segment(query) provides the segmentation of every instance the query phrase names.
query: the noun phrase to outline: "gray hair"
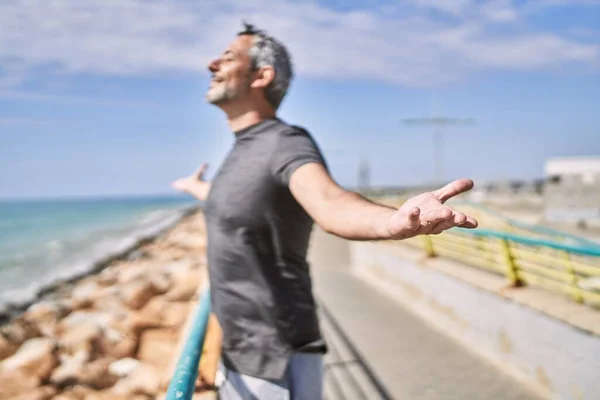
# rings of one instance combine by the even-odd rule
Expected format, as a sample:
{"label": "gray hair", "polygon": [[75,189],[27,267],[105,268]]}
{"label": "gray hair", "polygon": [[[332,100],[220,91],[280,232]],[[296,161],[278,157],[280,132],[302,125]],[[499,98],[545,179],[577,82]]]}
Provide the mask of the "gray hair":
{"label": "gray hair", "polygon": [[254,37],[253,45],[249,51],[252,69],[258,69],[265,66],[270,66],[274,69],[275,75],[274,79],[266,89],[265,94],[267,99],[274,109],[278,108],[287,92],[293,75],[291,59],[287,50],[283,44],[274,38],[268,35],[265,31],[256,29],[252,24],[244,23],[244,30],[237,35],[250,35]]}

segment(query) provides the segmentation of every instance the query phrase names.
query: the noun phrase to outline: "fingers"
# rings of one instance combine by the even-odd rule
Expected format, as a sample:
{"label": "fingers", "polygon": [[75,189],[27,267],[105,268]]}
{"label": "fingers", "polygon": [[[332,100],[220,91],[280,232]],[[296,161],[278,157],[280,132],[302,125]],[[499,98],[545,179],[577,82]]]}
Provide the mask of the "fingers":
{"label": "fingers", "polygon": [[216,380],[208,378],[202,371],[199,371],[198,375],[195,382],[195,390],[198,391],[207,391],[216,390],[215,381]]}
{"label": "fingers", "polygon": [[202,383],[196,382],[195,387],[195,392],[199,393],[201,392],[210,391],[214,391],[219,389],[214,385],[212,384]]}
{"label": "fingers", "polygon": [[461,212],[456,211],[449,207],[443,206],[429,210],[425,212],[420,208],[415,206],[411,208],[407,214],[401,213],[397,214],[390,220],[390,224],[387,228],[391,238],[400,239],[423,234],[438,234],[453,227],[476,228],[478,224],[475,219]]}
{"label": "fingers", "polygon": [[206,163],[202,163],[199,168],[198,168],[194,174],[195,175],[197,179],[202,180],[203,176],[206,171],[208,167],[208,164]]}
{"label": "fingers", "polygon": [[439,234],[446,230],[450,229],[456,226],[454,221],[452,220],[454,219],[449,219],[441,222],[432,227],[428,234],[435,235]]}
{"label": "fingers", "polygon": [[422,219],[421,223],[427,231],[439,223],[447,220],[452,218],[453,214],[452,209],[446,207],[436,209],[432,210],[429,210],[425,216]]}
{"label": "fingers", "polygon": [[467,221],[463,224],[459,226],[465,228],[473,229],[478,227],[478,221],[475,219],[471,217],[467,216]]}
{"label": "fingers", "polygon": [[446,202],[449,199],[460,194],[468,191],[472,189],[474,185],[473,181],[469,179],[458,179],[437,190],[433,192],[434,196],[438,198],[442,203]]}
{"label": "fingers", "polygon": [[432,234],[438,234],[453,227],[474,228],[478,227],[478,222],[473,218],[464,214],[464,213],[454,210],[448,207],[438,209],[429,211],[423,221],[424,229],[425,233]]}
{"label": "fingers", "polygon": [[463,224],[467,221],[467,217],[464,213],[460,212],[454,212],[453,219],[453,224],[454,222],[455,226],[459,226]]}
{"label": "fingers", "polygon": [[468,216],[461,212],[454,211],[454,220],[455,226],[466,228],[475,228],[479,225],[478,224],[477,220],[472,217]]}

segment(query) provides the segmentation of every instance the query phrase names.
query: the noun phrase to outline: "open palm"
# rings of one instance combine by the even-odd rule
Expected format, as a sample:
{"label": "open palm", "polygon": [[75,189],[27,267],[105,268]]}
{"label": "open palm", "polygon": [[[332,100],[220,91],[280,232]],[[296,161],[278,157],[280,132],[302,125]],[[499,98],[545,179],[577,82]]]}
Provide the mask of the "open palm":
{"label": "open palm", "polygon": [[184,192],[188,192],[192,191],[195,186],[200,182],[204,182],[204,175],[208,167],[208,163],[203,163],[194,173],[186,177],[180,178],[176,180],[172,183],[173,188],[180,191]]}
{"label": "open palm", "polygon": [[459,226],[466,228],[476,228],[478,223],[475,219],[450,207],[443,205],[447,200],[453,197],[472,189],[473,185],[472,181],[468,179],[460,179],[450,183],[442,188],[432,192],[423,193],[407,200],[390,219],[388,223],[388,231],[394,239],[402,239],[424,234],[438,234],[448,229]]}

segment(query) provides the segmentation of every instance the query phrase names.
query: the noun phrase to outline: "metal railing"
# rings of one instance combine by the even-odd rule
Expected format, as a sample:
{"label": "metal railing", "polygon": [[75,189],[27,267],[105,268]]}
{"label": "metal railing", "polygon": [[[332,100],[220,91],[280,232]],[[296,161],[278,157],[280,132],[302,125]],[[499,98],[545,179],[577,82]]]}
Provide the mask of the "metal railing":
{"label": "metal railing", "polygon": [[[600,243],[590,240],[586,238],[541,225],[523,222],[506,216],[493,208],[484,204],[474,202],[462,198],[450,201],[448,205],[459,209],[475,217],[479,222],[482,228],[490,229],[528,237],[535,237],[543,240],[548,239],[567,244],[577,246],[591,247],[600,248]],[[408,196],[390,196],[388,197],[374,197],[374,199],[380,202],[397,207],[401,206]]]}
{"label": "metal railing", "polygon": [[197,377],[199,364],[204,345],[211,305],[210,298],[210,291],[207,287],[203,292],[198,304],[195,318],[191,326],[191,329],[185,341],[183,348],[181,352],[165,398],[167,400],[190,400],[194,394],[195,382]]}
{"label": "metal railing", "polygon": [[[420,248],[430,256],[442,256],[506,276],[509,283],[515,286],[529,285],[538,286],[550,291],[568,296],[575,301],[600,307],[600,244],[582,237],[539,225],[525,223],[510,218],[484,205],[460,199],[452,202],[451,206],[455,206],[478,219],[481,227],[475,230],[453,229],[440,235],[422,236],[407,240],[406,243]],[[387,200],[397,206],[402,204],[403,198],[392,198]]]}
{"label": "metal railing", "polygon": [[600,243],[595,242],[586,238],[541,225],[527,223],[510,218],[504,215],[500,212],[483,204],[475,203],[463,200],[456,202],[460,209],[465,206],[480,212],[479,219],[486,220],[494,219],[494,222],[486,224],[491,228],[493,224],[493,228],[499,230],[514,234],[531,237],[535,237],[543,239],[551,239],[563,243],[576,246],[593,247],[600,248]]}
{"label": "metal railing", "polygon": [[539,287],[568,296],[575,301],[600,307],[600,247],[576,246],[545,239],[535,238],[492,230],[482,229],[469,230],[460,228],[455,228],[440,235],[421,236],[402,241],[425,251],[429,257],[441,256],[449,258],[505,276],[509,283],[515,286],[530,285]]}
{"label": "metal railing", "polygon": [[[418,236],[401,242],[423,250],[430,257],[442,256],[505,276],[509,284],[516,286],[528,285],[537,286],[567,296],[578,302],[600,307],[600,246],[590,241],[547,228],[521,223],[489,212],[489,215],[498,219],[499,224],[492,223],[488,225],[511,232],[480,228],[473,230],[454,228],[440,235]],[[203,292],[198,304],[195,316],[181,352],[165,398],[167,400],[190,400],[193,396],[198,367],[203,349],[211,306],[210,301],[210,292],[207,287]],[[482,213],[490,210],[481,209]]]}

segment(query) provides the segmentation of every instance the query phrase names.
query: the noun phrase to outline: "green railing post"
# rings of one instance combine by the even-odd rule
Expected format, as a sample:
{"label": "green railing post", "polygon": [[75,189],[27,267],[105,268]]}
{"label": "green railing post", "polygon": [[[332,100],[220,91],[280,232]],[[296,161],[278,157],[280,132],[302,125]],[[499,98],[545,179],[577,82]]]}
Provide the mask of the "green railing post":
{"label": "green railing post", "polygon": [[520,286],[523,284],[518,277],[517,268],[514,258],[510,249],[510,245],[509,241],[505,238],[500,239],[501,242],[503,255],[506,263],[506,276],[512,286]]}
{"label": "green railing post", "polygon": [[194,394],[195,382],[197,376],[200,359],[203,348],[205,336],[207,328],[211,305],[210,304],[210,291],[207,287],[203,292],[199,302],[197,313],[190,332],[187,338],[168,389],[165,400],[190,400]]}
{"label": "green railing post", "polygon": [[570,255],[568,251],[561,251],[560,254],[565,263],[566,271],[570,274],[571,278],[571,285],[574,291],[572,295],[575,301],[579,303],[583,303],[583,298],[581,292],[581,290],[578,285],[579,278],[571,261]]}

